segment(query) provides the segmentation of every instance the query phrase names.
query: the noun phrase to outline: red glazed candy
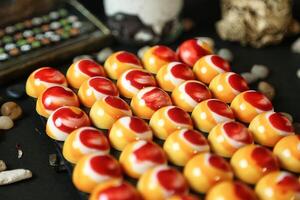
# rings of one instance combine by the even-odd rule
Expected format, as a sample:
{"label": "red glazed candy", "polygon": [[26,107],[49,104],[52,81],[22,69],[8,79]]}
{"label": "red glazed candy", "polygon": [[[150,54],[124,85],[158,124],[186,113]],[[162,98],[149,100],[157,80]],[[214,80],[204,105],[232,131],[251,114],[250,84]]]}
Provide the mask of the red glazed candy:
{"label": "red glazed candy", "polygon": [[222,158],[216,155],[212,154],[211,155],[208,160],[211,165],[212,166],[218,169],[223,171],[227,171],[230,172],[231,170],[231,168],[227,162]]}
{"label": "red glazed candy", "polygon": [[162,164],[166,163],[166,157],[161,148],[154,143],[152,142],[145,142],[145,144],[138,149],[133,152],[134,156],[135,155],[139,162],[144,161],[150,161],[154,163]]}
{"label": "red glazed candy", "polygon": [[293,131],[293,127],[291,123],[285,116],[280,113],[273,113],[273,114],[269,116],[269,120],[270,122],[276,129],[287,132],[291,132]]}
{"label": "red glazed candy", "polygon": [[233,113],[229,107],[225,104],[222,102],[218,100],[212,100],[207,102],[207,105],[211,110],[212,111],[217,114],[221,116],[222,116],[233,119],[234,117]]}
{"label": "red glazed candy", "polygon": [[204,100],[209,99],[211,98],[211,94],[207,87],[203,84],[195,81],[196,82],[189,82],[185,84],[185,92],[195,101],[199,103]]}
{"label": "red glazed candy", "polygon": [[123,100],[120,98],[113,96],[108,96],[104,99],[107,104],[113,107],[123,110],[130,110],[130,108],[128,104]]}
{"label": "red glazed candy", "polygon": [[177,51],[178,55],[178,56],[182,62],[183,62],[190,66],[193,66],[197,60],[206,55],[208,55],[212,53],[212,49],[210,49],[209,45],[206,43],[200,40],[196,39],[191,39],[184,41],[179,47]]}
{"label": "red glazed candy", "polygon": [[83,73],[90,77],[99,76],[105,76],[105,73],[103,67],[94,61],[89,59],[84,59],[77,62],[78,69]]}
{"label": "red glazed candy", "polygon": [[185,193],[187,189],[187,185],[185,180],[184,178],[179,172],[172,168],[167,168],[169,169],[160,170],[157,174],[157,178],[160,184],[168,191],[170,191],[174,193],[175,194],[180,194]]}
{"label": "red glazed candy", "polygon": [[96,156],[90,159],[90,163],[91,167],[96,173],[111,177],[119,177],[122,175],[121,170],[116,160],[110,156],[106,155],[101,156],[101,155],[97,156]]}
{"label": "red glazed candy", "polygon": [[244,99],[249,103],[256,108],[261,110],[264,111],[268,111],[273,109],[273,108],[272,104],[268,98],[261,93],[259,92],[254,91],[250,91],[245,93],[244,94]]}
{"label": "red glazed candy", "polygon": [[172,107],[174,108],[169,109],[167,113],[171,120],[172,120],[177,123],[182,124],[191,124],[192,126],[192,122],[190,117],[186,112],[181,109],[177,107]]}
{"label": "red glazed candy", "polygon": [[236,141],[241,142],[245,144],[252,144],[253,142],[253,138],[251,134],[247,129],[245,126],[240,123],[236,122],[226,122],[223,127],[225,132],[229,138],[230,138]]}
{"label": "red glazed candy", "polygon": [[233,74],[229,76],[228,79],[229,84],[231,85],[233,89],[239,92],[242,92],[248,90],[249,88],[247,84],[247,83],[244,78],[237,74],[233,73],[231,73]]}
{"label": "red glazed candy", "polygon": [[89,82],[89,85],[98,92],[104,94],[108,96],[118,96],[118,91],[117,87],[113,84],[113,82],[106,78],[102,77],[93,77],[95,78],[91,78]]}
{"label": "red glazed candy", "polygon": [[208,145],[208,143],[206,139],[202,134],[197,131],[193,130],[187,130],[183,133],[183,137],[189,142],[194,145],[200,145],[198,146]]}
{"label": "red glazed candy", "polygon": [[120,62],[127,63],[135,65],[139,65],[140,67],[141,63],[140,60],[133,54],[128,52],[122,51],[124,52],[120,52],[119,55],[118,53],[116,57]]}
{"label": "red glazed candy", "polygon": [[169,48],[165,46],[159,45],[161,46],[159,46],[153,50],[153,54],[161,59],[166,61],[171,62],[178,59],[177,58],[177,57],[173,50],[172,50]]}
{"label": "red glazed candy", "polygon": [[103,151],[109,149],[109,147],[110,147],[107,139],[102,132],[99,132],[99,130],[93,129],[84,129],[80,132],[79,137],[79,139],[83,145],[84,144],[86,147]]}
{"label": "red glazed candy", "polygon": [[153,89],[149,91],[142,96],[142,98],[145,102],[147,106],[153,110],[158,110],[158,109],[167,105],[169,105],[170,101],[170,97],[165,92],[158,88],[153,88]]}
{"label": "red glazed candy", "polygon": [[263,172],[266,173],[271,171],[278,170],[279,168],[279,166],[277,160],[275,160],[272,154],[272,152],[267,149],[263,147],[256,147],[253,151],[251,155],[252,155],[252,157],[255,161],[258,166],[262,168]]}

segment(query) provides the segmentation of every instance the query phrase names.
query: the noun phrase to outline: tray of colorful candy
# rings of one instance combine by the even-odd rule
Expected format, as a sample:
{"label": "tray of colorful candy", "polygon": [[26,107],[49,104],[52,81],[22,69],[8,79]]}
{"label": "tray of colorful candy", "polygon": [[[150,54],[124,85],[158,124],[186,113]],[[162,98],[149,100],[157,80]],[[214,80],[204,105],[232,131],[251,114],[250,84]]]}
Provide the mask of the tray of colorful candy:
{"label": "tray of colorful candy", "polygon": [[204,41],[196,38],[185,41],[178,48],[176,52],[166,46],[161,45],[153,46],[145,52],[141,60],[133,54],[125,51],[119,51],[109,56],[103,66],[90,59],[81,59],[73,63],[66,72],[66,76],[56,69],[49,67],[40,68],[32,73],[27,80],[26,89],[28,95],[37,99],[36,104],[37,113],[46,119],[46,134],[58,144],[62,157],[67,161],[74,185],[81,192],[85,193],[84,198],[95,199],[117,199],[128,200],[139,199],[154,200],[197,199],[204,198],[208,200],[275,199],[297,199],[300,194],[300,184],[295,174],[300,172],[299,150],[300,138],[294,132],[290,121],[283,115],[274,111],[271,101],[261,93],[254,90],[250,90],[245,80],[239,75],[231,71],[229,63],[220,57],[213,54],[212,47]]}

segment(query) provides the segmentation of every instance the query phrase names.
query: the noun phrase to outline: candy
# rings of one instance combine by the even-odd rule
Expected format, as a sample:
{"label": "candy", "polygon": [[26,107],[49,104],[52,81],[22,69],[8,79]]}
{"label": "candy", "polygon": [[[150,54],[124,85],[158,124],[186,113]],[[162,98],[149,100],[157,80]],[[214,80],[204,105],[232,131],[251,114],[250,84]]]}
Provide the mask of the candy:
{"label": "candy", "polygon": [[207,84],[209,84],[213,78],[219,74],[230,71],[230,67],[229,63],[222,58],[216,55],[208,55],[203,57],[196,62],[193,67],[193,70],[198,80],[199,80]]}
{"label": "candy", "polygon": [[90,125],[90,121],[88,115],[83,111],[79,108],[70,106],[64,106],[55,110],[50,116],[47,121],[46,127],[46,131],[47,135],[53,139],[60,141],[65,141],[69,134],[76,129],[84,126],[88,126]]}
{"label": "candy", "polygon": [[192,70],[188,65],[178,62],[170,62],[160,68],[156,76],[156,78],[160,87],[166,91],[170,91],[169,92],[173,91],[175,87],[188,80],[193,80],[195,79],[194,74]]}
{"label": "candy", "polygon": [[249,126],[249,130],[253,133],[255,141],[260,144],[266,146],[272,147],[282,138],[286,136],[294,134],[292,124],[286,117],[279,113],[276,113],[271,111],[269,112],[265,112],[258,115],[252,120]]}
{"label": "candy", "polygon": [[175,169],[164,165],[160,165],[162,166],[157,166],[153,168],[149,169],[143,174],[139,180],[137,185],[138,189],[142,195],[145,200],[164,200],[169,197],[176,194],[186,194],[188,190],[188,186],[186,181],[183,175]]}
{"label": "candy", "polygon": [[238,122],[230,121],[231,122],[227,122],[221,123],[215,126],[210,132],[208,136],[208,139],[212,149],[215,153],[221,156],[226,157],[230,157],[240,148],[246,145],[251,144],[255,141],[253,141],[252,133],[242,124]]}
{"label": "candy", "polygon": [[68,68],[66,76],[69,84],[71,86],[76,89],[80,89],[79,88],[83,82],[91,77],[98,76],[104,76],[106,75],[103,67],[91,59],[81,59],[74,63]]}
{"label": "candy", "polygon": [[104,183],[97,186],[95,188],[91,194],[89,198],[89,200],[103,200],[101,199],[110,200],[142,200],[142,198],[138,191],[133,186],[128,183],[124,181],[111,181]]}
{"label": "candy", "polygon": [[110,55],[105,62],[104,67],[107,73],[110,78],[115,80],[119,78],[123,72],[124,72],[129,69],[136,68],[142,68],[142,65],[140,61],[137,56],[131,53],[124,51],[120,51]]}
{"label": "candy", "polygon": [[211,81],[209,85],[209,88],[213,94],[215,98],[217,98],[225,102],[226,103],[230,103],[234,99],[236,95],[249,89],[247,83],[244,78],[237,74],[232,72],[225,72],[214,77]]}
{"label": "candy", "polygon": [[167,163],[167,158],[165,153],[161,147],[153,142],[144,140],[139,140],[128,144],[122,152],[120,156],[120,163],[123,169],[127,175],[133,178],[139,178],[149,169],[156,166],[162,165],[166,165]]}
{"label": "candy", "polygon": [[36,98],[46,89],[52,86],[56,85],[60,85],[67,86],[67,81],[65,77],[62,73],[55,69],[50,67],[43,67],[38,69],[31,73],[26,82],[26,94],[30,96]]}
{"label": "candy", "polygon": [[201,153],[195,156],[188,161],[184,169],[184,174],[191,188],[197,192],[205,193],[213,186],[217,183],[220,182],[233,179],[233,172],[228,162],[223,158],[211,153],[205,152],[207,153]]}
{"label": "candy", "polygon": [[97,153],[87,155],[81,158],[74,168],[72,178],[74,184],[77,189],[83,192],[91,193],[95,187],[113,181],[122,181],[122,175],[121,168],[118,162],[112,156],[108,155],[104,155]]}
{"label": "candy", "polygon": [[118,97],[114,96],[106,96],[100,100],[96,101],[92,107],[91,106],[90,115],[91,120],[95,126],[101,129],[110,129],[115,121],[119,119],[120,117],[125,116],[130,116],[132,115],[132,111],[131,111],[129,106],[125,101]]}
{"label": "candy", "polygon": [[210,148],[208,143],[205,137],[199,132],[194,130],[182,129],[180,130],[175,131],[169,136],[168,136],[164,144],[164,149],[167,154],[169,160],[174,164],[179,166],[183,166],[195,155],[202,152],[208,152]]}
{"label": "candy", "polygon": [[79,107],[79,100],[77,96],[71,89],[61,86],[54,86],[47,88],[38,98],[36,105],[36,110],[38,114],[44,117],[48,118],[52,112],[53,112],[58,108],[64,106],[72,106]]}
{"label": "candy", "polygon": [[300,148],[300,136],[298,135],[289,135],[291,136],[286,136],[277,142],[273,150],[273,152],[278,158],[280,162],[282,168],[296,173],[300,173],[300,151],[299,146]]}
{"label": "candy", "polygon": [[153,87],[157,86],[156,80],[154,76],[149,72],[145,70],[139,69],[129,69],[123,73],[117,81],[117,85],[119,90],[120,90],[121,95],[127,98],[131,98],[139,92],[142,88],[153,86]]}
{"label": "candy", "polygon": [[248,123],[250,123],[254,117],[263,112],[269,111],[273,111],[273,107],[272,104],[268,98],[261,93],[253,90],[248,90],[237,95],[233,100],[231,104],[231,107],[234,113],[236,118],[243,122]]}
{"label": "candy", "polygon": [[234,171],[236,177],[249,184],[255,184],[261,178],[265,175],[273,171],[279,170],[279,164],[277,159],[275,155],[271,151],[264,147],[252,144],[253,145],[248,145],[241,148],[235,152],[230,161]]}
{"label": "candy", "polygon": [[172,105],[172,103],[171,99],[167,93],[161,89],[157,87],[147,87],[142,89],[135,95],[134,95],[131,101],[131,107],[135,115],[141,118],[146,119],[150,119],[154,112],[163,107],[167,106]]}
{"label": "candy", "polygon": [[109,139],[113,147],[118,150],[123,150],[126,145],[134,141],[139,140],[152,140],[152,138],[153,134],[151,129],[147,123],[143,120],[137,117],[124,116],[124,117],[119,118],[112,126],[109,133]]}
{"label": "candy", "polygon": [[75,164],[76,163],[84,156],[89,154],[96,153],[102,154],[104,155],[109,153],[110,147],[109,141],[102,131],[96,129],[92,127],[82,127],[77,129],[70,133],[68,137],[66,139],[63,146],[63,154],[64,158],[70,162]]}
{"label": "candy", "polygon": [[219,100],[215,99],[209,99],[199,103],[194,109],[192,113],[192,118],[194,122],[194,125],[200,130],[207,133],[216,125],[223,122],[230,121],[234,120],[234,115],[232,111],[229,106],[225,103]]}
{"label": "candy", "polygon": [[177,53],[180,60],[188,65],[192,67],[198,60],[204,56],[214,53],[211,45],[203,40],[195,38],[196,39],[191,39],[187,40],[180,44],[180,45],[177,50]]}
{"label": "candy", "polygon": [[107,96],[119,96],[119,93],[117,88],[115,84],[110,80],[104,77],[96,76],[97,77],[92,77],[85,81],[83,83],[80,87],[78,92],[78,96],[80,100],[83,105],[90,108],[97,100],[101,100],[103,98]]}
{"label": "candy", "polygon": [[217,200],[221,199],[228,200],[258,200],[253,190],[245,184],[239,181],[225,181],[216,185],[210,190],[206,196],[206,200]]}
{"label": "candy", "polygon": [[176,105],[184,110],[188,112],[192,112],[193,110],[197,105],[199,103],[202,101],[212,98],[212,95],[210,91],[206,85],[201,82],[194,80],[190,80],[182,83],[173,90],[172,95],[172,99],[175,105]]}
{"label": "candy", "polygon": [[163,140],[165,140],[170,134],[176,130],[184,128],[191,129],[193,129],[193,124],[189,114],[180,108],[175,106],[165,106],[154,113],[151,118],[149,124],[153,131],[155,136]]}
{"label": "candy", "polygon": [[295,199],[295,200],[300,198],[300,183],[297,178],[293,175],[287,172],[281,171],[277,171],[279,172],[273,172],[268,174],[259,180],[260,181],[256,184],[255,191],[260,200],[290,200]]}
{"label": "candy", "polygon": [[177,61],[178,60],[175,52],[171,49],[166,46],[161,45],[157,45],[150,48],[145,52],[142,59],[145,69],[152,73],[156,74],[162,66],[163,66],[171,62]]}
{"label": "candy", "polygon": [[166,199],[167,200],[198,200],[200,199],[196,197],[196,196],[188,194],[183,194],[181,195],[174,195]]}

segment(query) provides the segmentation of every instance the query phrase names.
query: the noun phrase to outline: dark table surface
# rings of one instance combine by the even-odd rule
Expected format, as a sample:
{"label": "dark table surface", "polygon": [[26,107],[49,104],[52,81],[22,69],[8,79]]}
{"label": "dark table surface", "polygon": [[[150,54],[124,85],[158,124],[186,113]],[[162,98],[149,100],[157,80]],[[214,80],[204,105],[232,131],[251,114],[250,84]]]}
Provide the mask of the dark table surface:
{"label": "dark table surface", "polygon": [[[9,169],[22,168],[26,168],[31,169],[34,175],[32,179],[14,184],[0,187],[0,200],[35,200],[39,199],[48,200],[77,200],[79,197],[67,173],[57,173],[48,165],[48,155],[56,152],[53,143],[48,137],[43,134],[44,129],[38,116],[35,111],[32,101],[28,96],[16,101],[24,108],[24,117],[16,122],[14,128],[5,132],[0,132],[0,159],[5,160]],[[233,71],[238,72],[242,72],[249,71],[253,64],[262,64],[266,65],[270,68],[271,73],[267,80],[276,87],[276,96],[273,102],[276,111],[282,111],[287,112],[293,115],[295,121],[300,121],[300,80],[296,76],[296,72],[300,67],[300,54],[293,54],[290,50],[290,45],[297,37],[285,39],[280,45],[267,47],[259,50],[248,47],[243,47],[236,43],[225,42],[220,40],[214,29],[214,23],[219,17],[219,10],[218,1],[202,0],[188,0],[183,13],[184,16],[188,16],[196,20],[196,28],[189,33],[185,33],[182,37],[171,46],[175,48],[184,39],[196,36],[208,36],[214,38],[218,48],[224,47],[230,49],[234,54],[234,60],[232,64]],[[95,1],[92,3],[88,0],[82,0],[97,16],[102,16],[102,10],[101,1]],[[113,47],[116,50],[122,49],[129,50],[135,53],[138,48],[114,44]],[[21,159],[17,159],[16,144],[20,144],[24,153]],[[294,12],[300,20],[300,5],[298,1],[294,6]],[[5,97],[5,86],[1,86],[0,91],[0,96]],[[26,79],[27,75],[23,75],[25,76],[14,83],[24,83]],[[57,63],[57,67],[65,65],[62,63]],[[70,60],[65,63],[71,63]],[[255,89],[256,85],[251,87]]]}

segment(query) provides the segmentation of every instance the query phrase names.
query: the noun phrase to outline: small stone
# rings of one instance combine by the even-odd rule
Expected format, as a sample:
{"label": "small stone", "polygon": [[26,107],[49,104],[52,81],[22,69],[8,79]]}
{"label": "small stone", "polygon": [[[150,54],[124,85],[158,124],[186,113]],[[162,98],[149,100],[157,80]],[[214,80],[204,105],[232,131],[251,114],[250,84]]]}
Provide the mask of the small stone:
{"label": "small stone", "polygon": [[287,119],[288,117],[288,120],[292,123],[293,122],[293,118],[291,114],[284,112],[279,112],[286,117]]}
{"label": "small stone", "polygon": [[192,19],[188,18],[184,18],[182,22],[183,27],[184,31],[188,32],[188,31],[192,30],[195,26],[195,23]]}
{"label": "small stone", "polygon": [[9,97],[16,98],[21,98],[25,93],[25,88],[23,84],[18,84],[10,86],[6,89],[6,92]]}
{"label": "small stone", "polygon": [[21,116],[23,112],[21,107],[16,103],[12,101],[4,103],[1,107],[1,114],[4,116],[8,116],[11,120],[15,120],[21,117]]}
{"label": "small stone", "polygon": [[5,185],[17,182],[23,180],[28,179],[32,177],[32,172],[30,170],[24,169],[16,169],[12,170],[9,170],[0,172],[0,185]]}
{"label": "small stone", "polygon": [[137,53],[138,57],[141,59],[142,59],[144,54],[150,47],[151,46],[145,46],[141,48],[140,48]]}
{"label": "small stone", "polygon": [[6,130],[11,129],[14,125],[13,121],[7,116],[0,116],[0,130]]}
{"label": "small stone", "polygon": [[245,79],[248,84],[251,84],[257,81],[258,79],[258,77],[257,77],[253,74],[249,72],[243,72],[245,73],[241,73],[241,76]]}
{"label": "small stone", "polygon": [[229,49],[223,48],[219,50],[217,54],[224,59],[230,62],[233,60],[233,54]]}
{"label": "small stone", "polygon": [[294,122],[296,123],[293,123],[294,132],[297,134],[300,134],[300,123],[298,122]]}
{"label": "small stone", "polygon": [[77,56],[73,58],[73,63],[74,63],[82,59],[91,59],[93,58],[89,55],[79,55],[81,56]]}
{"label": "small stone", "polygon": [[264,65],[259,65],[255,64],[255,66],[254,64],[251,70],[251,73],[255,75],[256,77],[260,79],[264,79],[267,78],[268,74],[269,76],[269,71],[268,67],[267,67]]}
{"label": "small stone", "polygon": [[294,42],[293,43],[291,47],[292,52],[297,53],[299,53],[300,55],[300,38],[299,38]]}
{"label": "small stone", "polygon": [[104,63],[107,58],[112,54],[113,54],[113,50],[111,48],[107,47],[105,48],[104,48],[97,53],[96,58],[98,62],[103,63]]}
{"label": "small stone", "polygon": [[213,49],[214,49],[215,45],[215,43],[213,39],[209,37],[197,37],[197,39],[206,43]]}
{"label": "small stone", "polygon": [[50,154],[49,157],[49,165],[53,167],[59,166],[58,165],[58,161],[57,154]]}
{"label": "small stone", "polygon": [[297,76],[300,80],[300,69],[298,69],[297,72]]}
{"label": "small stone", "polygon": [[258,87],[258,91],[262,92],[269,100],[272,100],[274,98],[276,91],[275,93],[275,88],[270,84],[268,82],[262,81],[260,83],[259,81]]}

